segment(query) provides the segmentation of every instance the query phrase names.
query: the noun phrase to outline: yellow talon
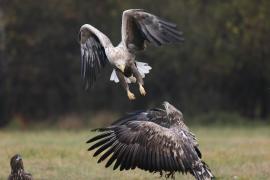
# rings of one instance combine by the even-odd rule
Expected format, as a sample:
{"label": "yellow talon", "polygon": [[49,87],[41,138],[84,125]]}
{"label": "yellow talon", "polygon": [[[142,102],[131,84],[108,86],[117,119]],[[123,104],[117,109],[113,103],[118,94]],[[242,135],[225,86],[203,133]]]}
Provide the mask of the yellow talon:
{"label": "yellow talon", "polygon": [[133,76],[129,77],[129,78],[132,83],[136,83],[136,78]]}
{"label": "yellow talon", "polygon": [[146,92],[143,86],[141,85],[139,85],[139,90],[141,94],[141,95],[145,96],[146,94]]}
{"label": "yellow talon", "polygon": [[135,99],[135,95],[131,92],[129,90],[127,91],[127,95],[129,99],[130,100],[134,100]]}

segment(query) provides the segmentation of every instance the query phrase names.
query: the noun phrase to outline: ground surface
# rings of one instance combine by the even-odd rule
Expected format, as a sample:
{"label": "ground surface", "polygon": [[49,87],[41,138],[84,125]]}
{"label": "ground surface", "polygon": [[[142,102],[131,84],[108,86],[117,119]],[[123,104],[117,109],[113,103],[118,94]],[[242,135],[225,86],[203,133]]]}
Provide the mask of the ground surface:
{"label": "ground surface", "polygon": [[[26,131],[4,130],[0,130],[0,179],[6,179],[10,171],[9,164],[9,158],[16,153],[20,153],[23,157],[26,170],[30,171],[36,179],[65,180],[108,179],[115,180],[113,179],[122,180],[126,179],[133,180],[160,179],[158,174],[151,174],[147,172],[139,170],[128,171],[124,172],[114,171],[110,168],[104,169],[104,163],[96,164],[97,158],[92,158],[86,150],[88,146],[85,142],[88,138],[94,134],[89,131],[83,130],[74,131],[54,130]],[[203,153],[204,159],[209,165],[216,176],[220,179],[270,179],[270,127],[229,128],[214,127],[206,128],[193,127],[192,130],[197,136],[199,140],[201,150]],[[190,176],[176,175],[176,179],[194,179]]]}

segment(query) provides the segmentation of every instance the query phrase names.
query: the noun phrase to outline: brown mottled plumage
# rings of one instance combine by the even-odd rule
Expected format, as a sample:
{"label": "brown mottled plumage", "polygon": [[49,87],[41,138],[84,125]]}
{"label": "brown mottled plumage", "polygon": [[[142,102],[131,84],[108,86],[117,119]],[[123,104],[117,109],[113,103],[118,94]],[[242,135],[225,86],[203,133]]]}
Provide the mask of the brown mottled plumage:
{"label": "brown mottled plumage", "polygon": [[91,143],[95,142],[88,150],[90,151],[96,149],[94,156],[102,154],[98,162],[99,163],[107,158],[109,159],[104,167],[108,167],[114,163],[114,170],[120,167],[120,171],[138,168],[154,173],[159,172],[161,177],[165,171],[166,177],[174,177],[175,172],[190,173],[198,180],[210,180],[214,177],[206,164],[200,159],[202,158],[195,135],[191,133],[183,121],[183,116],[181,112],[173,106],[167,102],[163,102],[164,109],[155,108],[145,111],[139,111],[131,113],[115,122],[110,127],[96,129],[102,133],[90,139],[87,143]]}
{"label": "brown mottled plumage", "polygon": [[26,172],[24,169],[23,163],[22,159],[20,155],[17,154],[13,156],[10,161],[11,170],[11,174],[9,175],[8,180],[33,180],[32,176],[31,174]]}

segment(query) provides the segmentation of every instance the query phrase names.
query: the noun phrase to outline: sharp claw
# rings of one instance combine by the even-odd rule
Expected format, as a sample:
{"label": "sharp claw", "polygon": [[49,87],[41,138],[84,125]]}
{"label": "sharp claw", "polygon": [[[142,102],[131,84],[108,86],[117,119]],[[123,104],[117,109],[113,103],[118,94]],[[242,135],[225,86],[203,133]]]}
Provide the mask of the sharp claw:
{"label": "sharp claw", "polygon": [[139,86],[139,90],[141,94],[141,95],[145,96],[146,94],[146,92],[143,86],[141,85]]}
{"label": "sharp claw", "polygon": [[129,99],[130,100],[134,100],[135,99],[135,95],[131,92],[129,90],[127,91],[127,95]]}

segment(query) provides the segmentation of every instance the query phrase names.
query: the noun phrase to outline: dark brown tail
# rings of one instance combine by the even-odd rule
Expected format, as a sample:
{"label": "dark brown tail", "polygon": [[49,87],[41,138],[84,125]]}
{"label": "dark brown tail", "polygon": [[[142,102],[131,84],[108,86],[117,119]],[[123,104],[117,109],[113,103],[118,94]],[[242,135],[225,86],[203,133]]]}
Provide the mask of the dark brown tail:
{"label": "dark brown tail", "polygon": [[210,169],[206,163],[202,161],[202,162],[198,167],[194,169],[192,173],[195,178],[197,179],[195,180],[211,180],[215,179],[215,178]]}

